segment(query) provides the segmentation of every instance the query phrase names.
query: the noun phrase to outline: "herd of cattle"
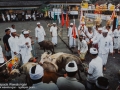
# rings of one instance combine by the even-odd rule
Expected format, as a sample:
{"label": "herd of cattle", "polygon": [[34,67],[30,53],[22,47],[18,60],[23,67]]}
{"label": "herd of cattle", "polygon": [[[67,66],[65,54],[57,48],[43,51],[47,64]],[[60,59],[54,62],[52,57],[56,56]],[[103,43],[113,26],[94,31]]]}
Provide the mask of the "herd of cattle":
{"label": "herd of cattle", "polygon": [[19,65],[17,68],[18,69],[12,69],[14,70],[10,71],[6,68],[7,66],[3,68],[3,69],[0,73],[0,83],[14,82],[17,83],[15,82],[20,83],[27,83],[28,86],[32,86],[32,83],[29,77],[29,69],[33,66],[38,64],[42,66],[43,66],[44,70],[44,73],[43,82],[48,83],[52,81],[52,82],[56,83],[58,77],[63,76],[64,76],[65,72],[65,67],[68,62],[73,60],[76,61],[77,64],[79,68],[79,70],[83,71],[84,69],[83,65],[79,57],[75,55],[65,53],[61,52],[53,54],[46,52],[45,52],[41,55],[41,59],[40,61],[36,60],[37,61],[33,60],[30,59],[28,63],[21,65],[23,66]]}

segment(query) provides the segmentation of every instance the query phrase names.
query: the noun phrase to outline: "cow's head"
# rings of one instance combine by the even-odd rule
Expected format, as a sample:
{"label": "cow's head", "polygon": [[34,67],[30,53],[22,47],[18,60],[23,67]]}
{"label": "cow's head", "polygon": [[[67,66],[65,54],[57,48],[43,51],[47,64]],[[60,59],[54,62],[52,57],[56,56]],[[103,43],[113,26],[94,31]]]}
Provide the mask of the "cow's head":
{"label": "cow's head", "polygon": [[43,63],[45,61],[50,61],[50,58],[49,58],[51,55],[51,53],[45,52],[41,55],[41,58],[40,63]]}

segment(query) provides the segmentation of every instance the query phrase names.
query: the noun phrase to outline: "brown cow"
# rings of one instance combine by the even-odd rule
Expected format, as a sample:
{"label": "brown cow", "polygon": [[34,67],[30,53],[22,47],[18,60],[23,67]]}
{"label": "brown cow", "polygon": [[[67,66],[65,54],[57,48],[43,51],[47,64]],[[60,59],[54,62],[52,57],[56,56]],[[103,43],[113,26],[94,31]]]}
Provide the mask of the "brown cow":
{"label": "brown cow", "polygon": [[54,50],[54,46],[52,42],[50,41],[45,40],[41,42],[39,42],[40,48],[41,46],[44,50],[45,53],[45,50],[49,50],[53,53],[51,54],[55,53]]}
{"label": "brown cow", "polygon": [[[55,72],[57,71],[54,65],[55,64],[53,64],[50,62],[45,61],[42,65],[44,69],[44,73],[43,80],[44,83],[49,83],[51,81],[55,83],[56,83],[58,77],[59,75]],[[31,85],[31,81],[29,77],[29,72],[30,68],[38,64],[38,63],[29,62],[25,64],[21,67],[21,69],[27,76],[28,74],[27,78],[27,82],[30,87]],[[41,66],[41,63],[40,64]]]}

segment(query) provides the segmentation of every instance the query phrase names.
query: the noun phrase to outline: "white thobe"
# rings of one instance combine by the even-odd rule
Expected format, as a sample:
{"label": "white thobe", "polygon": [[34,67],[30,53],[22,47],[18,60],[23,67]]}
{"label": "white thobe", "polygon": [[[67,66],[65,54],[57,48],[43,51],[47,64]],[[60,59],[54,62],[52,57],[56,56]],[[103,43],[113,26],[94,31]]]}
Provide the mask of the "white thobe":
{"label": "white thobe", "polygon": [[[72,35],[73,27],[69,27],[68,31],[69,43],[69,44],[70,49],[72,47],[76,47],[76,39],[73,38],[73,33]],[[75,26],[76,35],[78,36],[77,30]]]}
{"label": "white thobe", "polygon": [[112,54],[113,50],[113,42],[112,38],[108,35],[105,37],[103,37],[103,34],[100,38],[94,41],[93,40],[93,44],[99,43],[98,44],[98,50],[99,48],[98,52],[99,50],[99,55],[102,59],[103,61],[103,65],[106,65],[108,57],[109,52],[111,52]]}
{"label": "white thobe", "polygon": [[80,25],[78,28],[79,35],[84,35],[82,36],[86,37],[86,33],[88,32],[88,28],[84,25],[85,26]]}
{"label": "white thobe", "polygon": [[2,16],[3,21],[5,21],[5,18],[3,13]]}
{"label": "white thobe", "polygon": [[[20,45],[19,43],[20,49],[22,51],[20,51],[22,58],[23,64],[28,62],[31,57],[32,57],[31,52],[32,49],[31,44],[31,39],[29,37],[25,38],[26,37],[20,39]],[[25,44],[28,42],[28,45]],[[29,46],[29,47],[28,48],[28,46]]]}
{"label": "white thobe", "polygon": [[19,39],[16,35],[15,37],[11,36],[8,40],[8,41],[11,51],[12,59],[15,55],[14,53],[15,51],[18,55],[20,50],[19,45]]}
{"label": "white thobe", "polygon": [[108,35],[112,37],[113,39],[114,36],[112,30],[109,30],[108,33]]}
{"label": "white thobe", "polygon": [[120,51],[120,30],[116,29],[115,29],[113,33],[114,37],[114,49],[119,49]]}
{"label": "white thobe", "polygon": [[93,36],[94,36],[99,32],[96,30],[96,26],[93,26],[92,31],[93,29]]}
{"label": "white thobe", "polygon": [[55,26],[56,27],[52,26],[50,29],[50,31],[52,34],[52,42],[55,46],[57,43],[57,27]]}
{"label": "white thobe", "polygon": [[103,76],[103,69],[102,60],[98,55],[96,58],[92,59],[90,63],[89,62],[89,66],[88,73],[92,75],[88,75],[87,77],[87,80],[92,83],[95,83],[98,77]]}
{"label": "white thobe", "polygon": [[38,43],[43,41],[46,34],[43,27],[41,25],[40,28],[38,27],[35,28],[35,37],[39,38],[38,39]]}
{"label": "white thobe", "polygon": [[80,41],[79,39],[78,42],[78,50],[80,50],[80,53],[86,53],[88,50],[88,46],[86,41],[84,40]]}
{"label": "white thobe", "polygon": [[8,13],[7,16],[8,21],[10,21],[10,15]]}
{"label": "white thobe", "polygon": [[16,19],[16,15],[14,13],[13,17],[14,21]]}
{"label": "white thobe", "polygon": [[[102,35],[103,34],[101,34],[97,32],[95,36],[90,40],[92,41],[99,40]],[[99,44],[98,43],[98,45],[99,45]]]}
{"label": "white thobe", "polygon": [[34,13],[32,16],[33,20],[36,20],[36,17]]}
{"label": "white thobe", "polygon": [[25,19],[28,20],[29,19],[28,15],[25,15]]}
{"label": "white thobe", "polygon": [[87,36],[85,40],[88,42],[90,42],[90,39],[94,38],[93,37],[93,32],[91,33],[87,32],[86,34]]}
{"label": "white thobe", "polygon": [[24,39],[24,35],[21,33],[19,37],[20,40]]}
{"label": "white thobe", "polygon": [[11,19],[14,19],[14,17],[15,16],[11,15]]}

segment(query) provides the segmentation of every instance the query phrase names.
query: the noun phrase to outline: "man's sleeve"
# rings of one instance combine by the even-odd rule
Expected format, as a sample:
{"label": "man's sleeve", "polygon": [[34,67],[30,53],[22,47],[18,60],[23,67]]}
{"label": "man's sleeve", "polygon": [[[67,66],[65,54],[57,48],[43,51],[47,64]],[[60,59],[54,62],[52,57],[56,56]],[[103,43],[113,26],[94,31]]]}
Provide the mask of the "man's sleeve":
{"label": "man's sleeve", "polygon": [[94,39],[93,44],[97,44],[100,40],[102,38],[101,35],[98,39],[97,37],[97,40],[95,40]]}

